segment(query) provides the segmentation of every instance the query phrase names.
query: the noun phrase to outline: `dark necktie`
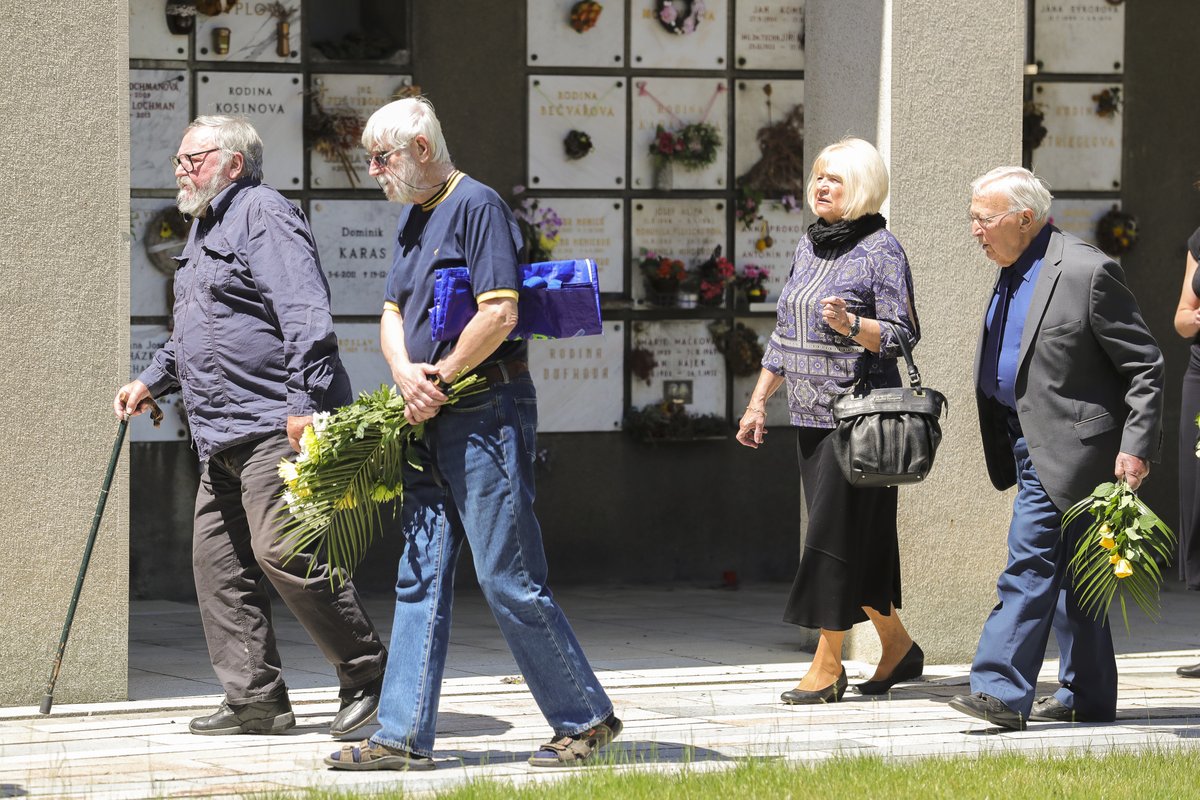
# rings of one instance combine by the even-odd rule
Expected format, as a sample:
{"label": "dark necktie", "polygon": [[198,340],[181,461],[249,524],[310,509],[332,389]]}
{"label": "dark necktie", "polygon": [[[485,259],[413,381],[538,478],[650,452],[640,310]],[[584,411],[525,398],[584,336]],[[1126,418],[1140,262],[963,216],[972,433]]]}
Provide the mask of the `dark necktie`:
{"label": "dark necktie", "polygon": [[997,295],[996,306],[991,325],[987,333],[984,352],[981,360],[980,373],[981,388],[985,389],[988,394],[995,396],[998,392],[997,372],[1002,345],[1007,314],[1012,294],[1010,277],[1012,267],[1002,269],[997,285]]}

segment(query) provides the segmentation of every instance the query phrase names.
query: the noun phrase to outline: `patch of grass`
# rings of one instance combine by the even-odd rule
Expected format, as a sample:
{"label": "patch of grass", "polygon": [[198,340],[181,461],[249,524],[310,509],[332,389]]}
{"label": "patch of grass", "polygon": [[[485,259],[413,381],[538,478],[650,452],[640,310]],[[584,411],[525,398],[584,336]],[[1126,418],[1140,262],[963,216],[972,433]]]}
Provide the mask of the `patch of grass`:
{"label": "patch of grass", "polygon": [[[895,762],[875,757],[837,757],[811,766],[774,759],[744,760],[725,770],[693,765],[666,774],[647,767],[613,769],[596,767],[574,772],[564,779],[515,787],[504,780],[474,780],[463,786],[433,795],[440,800],[557,800],[669,800],[777,798],[783,800],[850,798],[920,798],[924,800],[971,798],[1063,799],[1132,798],[1139,800],[1168,800],[1197,796],[1200,771],[1200,751],[1181,748],[1057,756],[1029,756],[1011,753]],[[396,800],[412,796],[399,789],[376,793],[309,791],[304,800]]]}

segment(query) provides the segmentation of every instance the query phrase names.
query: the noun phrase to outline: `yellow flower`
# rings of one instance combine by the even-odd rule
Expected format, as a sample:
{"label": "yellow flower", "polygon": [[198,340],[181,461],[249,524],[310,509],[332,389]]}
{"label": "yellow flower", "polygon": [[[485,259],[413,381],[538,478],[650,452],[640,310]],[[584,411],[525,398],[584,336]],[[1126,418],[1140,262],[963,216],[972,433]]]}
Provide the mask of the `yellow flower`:
{"label": "yellow flower", "polygon": [[1111,526],[1106,522],[1100,526],[1099,532],[1102,536],[1106,536],[1111,533]]}
{"label": "yellow flower", "polygon": [[309,426],[304,429],[300,439],[301,451],[301,456],[306,460],[317,460],[320,442],[318,435],[312,426]]}
{"label": "yellow flower", "polygon": [[1114,568],[1114,573],[1118,579],[1129,577],[1132,573],[1132,567],[1129,561],[1122,558],[1117,563]]}
{"label": "yellow flower", "polygon": [[1115,565],[1121,560],[1121,556],[1117,553],[1112,553],[1110,556],[1110,563]]}
{"label": "yellow flower", "polygon": [[539,238],[540,247],[547,252],[552,251],[558,243],[558,235],[551,237],[542,234]]}
{"label": "yellow flower", "polygon": [[1115,541],[1112,537],[1105,534],[1102,537],[1099,542],[1099,544],[1102,548],[1112,550],[1115,546]]}
{"label": "yellow flower", "polygon": [[280,461],[277,469],[279,477],[290,486],[294,485],[299,478],[299,473],[297,465],[291,460],[285,458]]}
{"label": "yellow flower", "polygon": [[353,509],[357,504],[352,492],[349,488],[344,495],[333,504],[336,511]]}

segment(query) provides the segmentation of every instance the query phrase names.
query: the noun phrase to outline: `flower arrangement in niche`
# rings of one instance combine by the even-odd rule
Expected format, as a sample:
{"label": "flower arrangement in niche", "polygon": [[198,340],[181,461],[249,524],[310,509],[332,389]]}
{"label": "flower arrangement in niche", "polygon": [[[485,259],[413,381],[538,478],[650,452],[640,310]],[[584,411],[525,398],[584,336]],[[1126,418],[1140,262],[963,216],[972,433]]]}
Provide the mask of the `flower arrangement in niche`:
{"label": "flower arrangement in niche", "polygon": [[305,132],[309,138],[315,151],[330,161],[335,162],[348,178],[352,188],[358,188],[359,176],[351,155],[359,151],[364,122],[358,113],[349,108],[325,109],[315,95],[312,99],[311,111],[305,126]]}
{"label": "flower arrangement in niche", "polygon": [[623,421],[623,429],[637,440],[649,443],[660,441],[683,441],[699,439],[727,438],[730,428],[724,417],[717,415],[693,415],[688,412],[685,405],[680,403],[662,402],[647,405],[640,409],[633,408],[628,410]]}
{"label": "flower arrangement in niche", "polygon": [[564,139],[564,151],[568,160],[578,160],[584,158],[594,149],[594,145],[590,136],[585,132],[573,129],[567,135]]}
{"label": "flower arrangement in niche", "polygon": [[1098,247],[1107,254],[1114,256],[1118,256],[1126,252],[1136,243],[1138,236],[1138,223],[1134,216],[1114,206],[1097,221],[1095,234]]}
{"label": "flower arrangement in niche", "polygon": [[1098,93],[1092,96],[1092,100],[1096,103],[1095,109],[1095,113],[1102,118],[1111,118],[1115,116],[1119,113],[1122,102],[1121,95],[1121,88],[1118,86],[1113,86],[1102,90]]}
{"label": "flower arrangement in niche", "polygon": [[727,366],[732,374],[739,376],[755,375],[759,372],[764,354],[759,335],[741,322],[730,323],[724,320],[716,320],[708,326],[717,350],[725,357]]}
{"label": "flower arrangement in niche", "polygon": [[639,266],[652,303],[659,305],[675,305],[675,296],[689,276],[684,261],[664,256],[642,249]]}
{"label": "flower arrangement in niche", "polygon": [[1129,629],[1125,597],[1127,592],[1148,617],[1158,619],[1158,590],[1163,578],[1157,562],[1169,563],[1174,555],[1176,544],[1175,534],[1137,495],[1124,481],[1101,483],[1090,495],[1074,505],[1063,516],[1063,529],[1085,513],[1093,516],[1093,522],[1079,540],[1069,566],[1081,609],[1099,621],[1106,618],[1114,596],[1119,596],[1125,626]]}
{"label": "flower arrangement in niche", "polygon": [[592,0],[581,0],[573,5],[570,11],[568,23],[572,29],[581,34],[591,30],[597,23],[603,8],[601,4]]}
{"label": "flower arrangement in niche", "polygon": [[[552,207],[542,206],[537,198],[524,197],[512,211],[522,234],[529,263],[538,263],[552,260],[552,253],[559,241],[562,219]],[[526,187],[516,186],[512,192],[518,197],[524,194]]]}
{"label": "flower arrangement in niche", "polygon": [[669,129],[660,124],[656,127],[655,136],[649,147],[649,152],[657,168],[667,164],[678,164],[686,170],[698,170],[710,165],[716,161],[718,150],[722,143],[720,132],[713,124],[705,122],[685,124],[677,129]]}
{"label": "flower arrangement in niche", "polygon": [[631,374],[650,386],[654,368],[659,365],[651,350],[638,347],[630,350],[629,359]]}
{"label": "flower arrangement in niche", "polygon": [[735,218],[747,231],[752,230],[759,219],[760,207],[764,199],[764,192],[743,184],[738,186],[735,202]]}
{"label": "flower arrangement in niche", "polygon": [[655,0],[655,18],[664,29],[675,35],[688,35],[695,32],[706,10],[704,0]]}
{"label": "flower arrangement in niche", "polygon": [[748,302],[763,302],[767,296],[767,290],[763,283],[770,277],[769,269],[755,264],[744,264],[741,273],[736,279],[735,284],[744,294]]}
{"label": "flower arrangement in niche", "polygon": [[1048,133],[1048,129],[1044,126],[1045,114],[1044,105],[1033,101],[1029,101],[1024,104],[1023,117],[1023,143],[1026,148],[1032,150],[1040,146]]}
{"label": "flower arrangement in niche", "polygon": [[732,284],[735,278],[735,267],[731,261],[721,256],[721,246],[717,246],[710,257],[695,268],[691,274],[695,276],[696,289],[699,295],[699,302],[704,305],[720,305],[724,298],[726,287]]}

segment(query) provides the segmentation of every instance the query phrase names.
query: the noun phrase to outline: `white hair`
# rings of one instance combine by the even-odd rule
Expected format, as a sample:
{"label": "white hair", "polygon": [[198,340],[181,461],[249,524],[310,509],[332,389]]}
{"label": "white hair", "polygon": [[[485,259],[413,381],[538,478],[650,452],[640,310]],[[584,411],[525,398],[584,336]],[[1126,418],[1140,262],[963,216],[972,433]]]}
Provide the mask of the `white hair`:
{"label": "white hair", "polygon": [[885,164],[877,149],[867,141],[854,137],[847,137],[824,148],[818,155],[812,165],[806,188],[806,197],[810,210],[815,207],[818,174],[832,174],[841,179],[844,188],[843,205],[843,215],[848,220],[855,220],[867,214],[878,213],[887,197],[889,189],[889,175]]}
{"label": "white hair", "polygon": [[188,126],[187,131],[202,128],[212,130],[212,144],[222,151],[222,166],[228,163],[234,153],[242,154],[243,160],[242,177],[258,181],[262,181],[263,144],[259,134],[247,119],[239,117],[208,115],[198,117]]}
{"label": "white hair", "polygon": [[1009,200],[1009,210],[1016,212],[1027,208],[1034,212],[1036,222],[1044,221],[1048,216],[1053,198],[1045,181],[1024,167],[1004,166],[993,169],[971,183],[972,198],[990,192],[1002,192]]}
{"label": "white hair", "polygon": [[432,164],[451,163],[451,157],[442,132],[440,123],[431,103],[422,96],[393,101],[376,110],[368,120],[361,138],[362,145],[369,152],[386,151],[405,146],[418,135],[423,136],[429,144]]}

